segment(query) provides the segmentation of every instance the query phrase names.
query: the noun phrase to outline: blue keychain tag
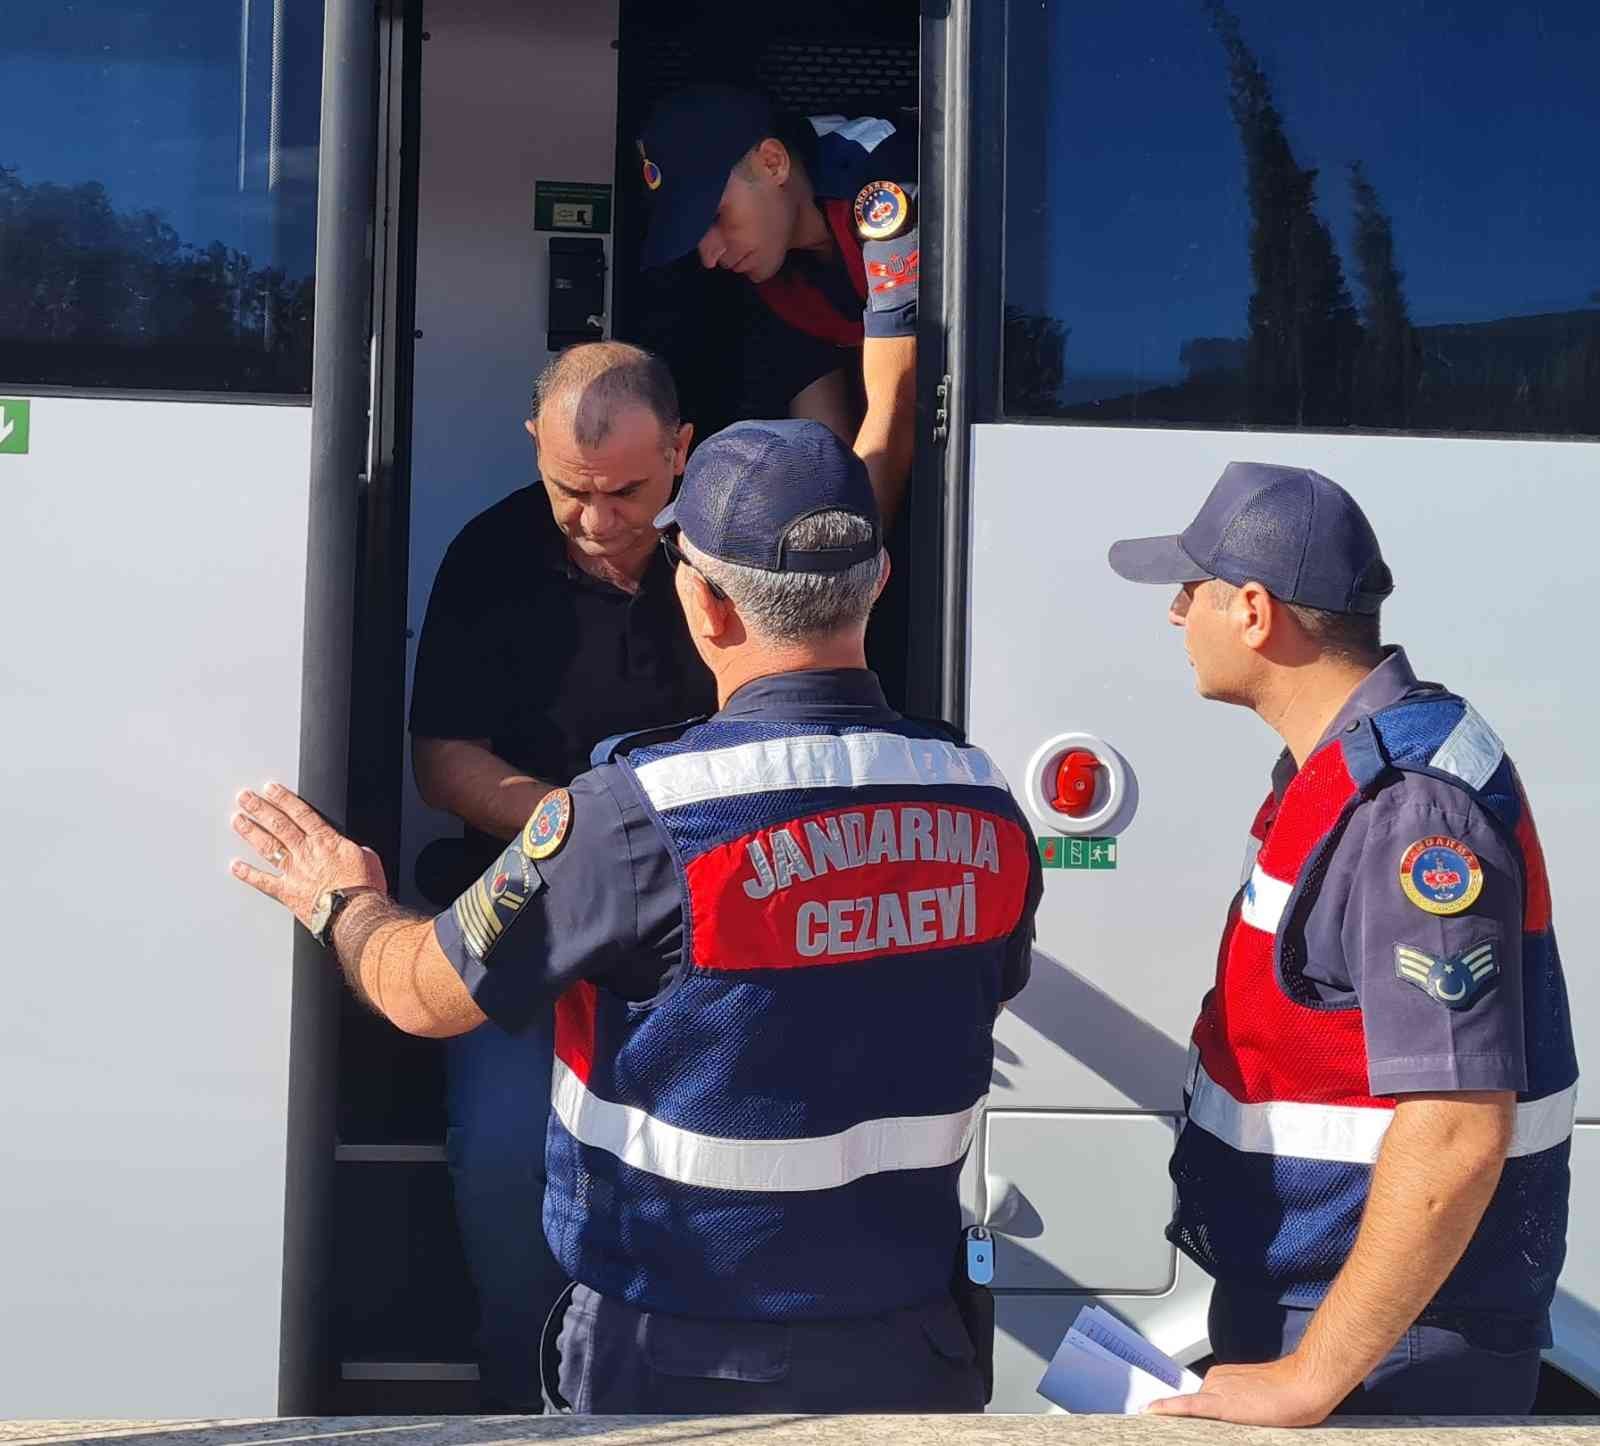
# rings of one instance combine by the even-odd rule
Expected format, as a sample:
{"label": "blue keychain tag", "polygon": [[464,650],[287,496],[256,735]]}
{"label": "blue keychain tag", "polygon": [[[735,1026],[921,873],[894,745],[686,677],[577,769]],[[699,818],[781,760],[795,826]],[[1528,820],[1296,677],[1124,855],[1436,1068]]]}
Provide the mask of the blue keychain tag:
{"label": "blue keychain tag", "polygon": [[980,1226],[972,1226],[966,1232],[966,1269],[969,1281],[976,1285],[987,1286],[992,1282],[994,1274],[994,1239],[987,1230]]}

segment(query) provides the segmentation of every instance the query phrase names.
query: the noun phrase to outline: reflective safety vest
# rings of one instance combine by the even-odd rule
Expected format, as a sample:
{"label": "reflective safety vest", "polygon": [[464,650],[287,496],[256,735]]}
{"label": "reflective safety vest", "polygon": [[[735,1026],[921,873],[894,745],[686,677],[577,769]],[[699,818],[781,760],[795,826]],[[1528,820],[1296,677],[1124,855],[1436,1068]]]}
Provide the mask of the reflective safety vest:
{"label": "reflective safety vest", "polygon": [[1007,939],[1024,919],[1033,844],[1001,775],[986,755],[908,720],[872,727],[711,719],[663,742],[659,733],[621,744],[614,759],[641,796],[675,863],[682,898],[683,962],[655,1000],[637,1004],[586,981],[558,1000],[545,1221],[551,1247],[570,1278],[640,1307],[686,1316],[784,1320],[873,1314],[934,1299],[949,1286],[960,1237],[957,1178],[988,1090]]}
{"label": "reflective safety vest", "polygon": [[1230,908],[1217,975],[1192,1036],[1186,1120],[1171,1163],[1179,1199],[1169,1238],[1220,1281],[1275,1291],[1287,1305],[1316,1305],[1351,1250],[1394,1099],[1370,1095],[1361,1010],[1321,1002],[1299,974],[1304,952],[1303,926],[1321,880],[1323,865],[1349,814],[1406,771],[1448,780],[1469,792],[1520,855],[1524,901],[1522,987],[1528,1082],[1516,1105],[1515,1136],[1501,1180],[1472,1243],[1421,1319],[1488,1313],[1526,1320],[1541,1331],[1565,1256],[1570,1150],[1578,1072],[1541,848],[1521,783],[1499,740],[1477,712],[1459,697],[1433,690],[1366,717],[1312,754],[1278,803],[1270,795],[1252,829],[1261,846],[1250,877]]}

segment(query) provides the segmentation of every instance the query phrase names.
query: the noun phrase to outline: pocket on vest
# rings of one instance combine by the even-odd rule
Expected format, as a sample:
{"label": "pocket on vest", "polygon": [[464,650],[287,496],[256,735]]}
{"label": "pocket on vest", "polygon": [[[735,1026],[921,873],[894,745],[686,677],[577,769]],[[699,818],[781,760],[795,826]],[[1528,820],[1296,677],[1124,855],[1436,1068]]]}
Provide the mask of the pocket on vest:
{"label": "pocket on vest", "polygon": [[652,1313],[644,1316],[642,1330],[645,1357],[652,1369],[666,1376],[768,1383],[786,1379],[790,1366],[790,1338],[788,1326],[772,1322],[701,1321]]}

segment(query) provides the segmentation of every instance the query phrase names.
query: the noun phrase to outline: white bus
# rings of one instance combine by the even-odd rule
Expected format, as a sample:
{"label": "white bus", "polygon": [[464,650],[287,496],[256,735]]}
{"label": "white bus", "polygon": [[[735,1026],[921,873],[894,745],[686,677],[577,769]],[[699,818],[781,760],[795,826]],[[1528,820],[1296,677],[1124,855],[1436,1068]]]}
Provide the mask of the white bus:
{"label": "white bus", "polygon": [[[899,555],[916,621],[893,654],[910,710],[960,721],[1030,800],[1069,746],[1125,764],[1121,793],[1074,820],[1031,802],[1050,861],[1032,983],[1000,1023],[991,1107],[967,1169],[967,1205],[998,1232],[996,1411],[1038,1411],[1041,1369],[1078,1306],[1098,1299],[1186,1362],[1205,1358],[1206,1281],[1164,1238],[1184,1051],[1275,743],[1242,715],[1196,701],[1159,596],[1121,584],[1104,564],[1111,539],[1182,526],[1226,460],[1295,461],[1344,481],[1370,512],[1400,583],[1384,624],[1422,672],[1468,693],[1514,750],[1542,822],[1582,1059],[1600,1038],[1590,860],[1600,807],[1592,750],[1594,541],[1600,522],[1600,192],[1590,183],[1600,104],[1592,73],[1600,16],[1590,4],[1288,7],[1260,0],[814,2],[787,16],[742,4],[602,0],[13,0],[0,24],[0,684],[9,1009],[0,1067],[0,1417],[468,1411],[477,1403],[471,1294],[450,1208],[438,1050],[362,1015],[306,936],[226,877],[233,789],[280,777],[381,851],[403,897],[419,903],[418,857],[453,824],[420,805],[408,773],[405,714],[412,649],[442,551],[466,519],[530,478],[528,384],[553,350],[587,336],[666,339],[694,421],[720,421],[715,331],[663,322],[700,306],[692,267],[661,287],[640,280],[636,127],[657,96],[692,78],[742,79],[802,113],[916,108],[922,141],[918,457]],[[1591,1409],[1600,1387],[1600,1113],[1580,1097],[1571,1235],[1540,1410]]]}

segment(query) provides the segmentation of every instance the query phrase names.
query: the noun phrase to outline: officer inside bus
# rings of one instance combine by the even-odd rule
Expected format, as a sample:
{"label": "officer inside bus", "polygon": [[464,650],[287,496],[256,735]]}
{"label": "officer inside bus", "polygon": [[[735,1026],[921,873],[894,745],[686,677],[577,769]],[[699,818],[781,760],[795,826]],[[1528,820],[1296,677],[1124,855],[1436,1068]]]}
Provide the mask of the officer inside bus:
{"label": "officer inside bus", "polygon": [[1171,1163],[1178,1201],[1169,1237],[1215,1279],[1209,1328],[1216,1361],[1199,1394],[1158,1403],[1154,1410],[1262,1425],[1312,1425],[1330,1414],[1490,1415],[1527,1413],[1535,1398],[1553,1294],[1564,1260],[1577,1067],[1544,861],[1523,784],[1490,724],[1463,698],[1416,677],[1403,649],[1380,646],[1379,611],[1393,584],[1369,520],[1342,487],[1306,468],[1232,462],[1183,534],[1117,542],[1109,562],[1125,579],[1180,585],[1172,604],[1201,696],[1251,708],[1286,744],[1251,831],[1243,886],[1229,908],[1216,980],[1194,1029],[1184,1125]]}
{"label": "officer inside bus", "polygon": [[824,425],[791,420],[737,424],[705,442],[689,462],[678,499],[658,518],[690,635],[716,682],[720,711],[709,719],[613,740],[595,751],[595,767],[541,800],[523,831],[446,913],[428,920],[395,905],[375,856],[339,835],[286,788],[242,792],[234,827],[277,872],[235,862],[235,876],[281,903],[334,950],[355,993],[405,1031],[456,1035],[490,1019],[514,1031],[556,1001],[556,1045],[544,1227],[555,1256],[576,1283],[559,1339],[559,1391],[577,1412],[978,1411],[986,1399],[976,1342],[952,1290],[962,1249],[957,1179],[989,1086],[995,1015],[1026,982],[1041,875],[1029,828],[992,761],[939,726],[893,713],[863,658],[866,620],[887,573],[879,513],[864,464]]}
{"label": "officer inside bus", "polygon": [[[421,798],[463,820],[465,838],[431,845],[419,862],[419,882],[427,898],[446,903],[501,854],[542,798],[586,770],[592,747],[608,735],[710,711],[715,689],[690,640],[654,523],[683,468],[693,429],[680,421],[674,380],[663,362],[634,346],[602,341],[568,348],[548,365],[537,381],[528,428],[542,480],[514,491],[468,523],[450,546],[435,580],[419,642],[411,709],[414,772]],[[545,1183],[543,1103],[549,1099],[553,1020],[547,1008],[515,1034],[490,1021],[447,1045],[447,1148],[457,1220],[478,1298],[480,1382],[486,1409],[539,1411],[538,1341],[547,1313],[567,1282],[540,1233],[526,1228],[542,1211]]]}
{"label": "officer inside bus", "polygon": [[915,211],[917,158],[913,131],[884,117],[791,116],[750,91],[711,85],[683,89],[664,100],[646,122],[638,141],[642,178],[652,208],[641,262],[658,268],[697,252],[701,266],[725,270],[749,283],[751,301],[743,344],[747,415],[787,415],[824,421],[865,461],[887,528],[899,512],[913,457],[919,245]]}

